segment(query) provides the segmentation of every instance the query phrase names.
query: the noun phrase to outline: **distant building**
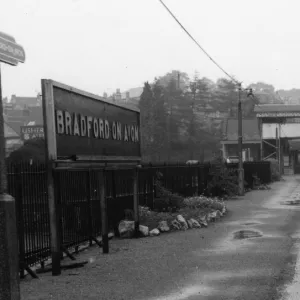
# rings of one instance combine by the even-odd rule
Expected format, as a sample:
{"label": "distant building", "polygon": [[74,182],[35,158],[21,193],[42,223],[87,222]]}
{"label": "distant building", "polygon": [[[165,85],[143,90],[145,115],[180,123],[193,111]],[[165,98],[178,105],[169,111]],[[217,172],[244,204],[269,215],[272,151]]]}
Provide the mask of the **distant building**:
{"label": "distant building", "polygon": [[[250,119],[242,119],[243,137],[243,151],[247,151],[249,155],[249,160],[254,161],[260,160],[261,139],[261,135],[260,131],[259,122],[257,118]],[[226,158],[230,156],[238,156],[238,120],[229,118],[224,122],[223,127],[223,136],[221,142],[222,147],[223,157]]]}
{"label": "distant building", "polygon": [[20,130],[21,126],[26,126],[30,122],[34,122],[35,125],[43,125],[43,116],[41,99],[41,95],[39,94],[35,97],[18,97],[12,94],[10,102],[6,97],[3,102],[4,106],[3,108],[4,114],[4,118],[8,126],[14,130],[18,134],[20,134]]}

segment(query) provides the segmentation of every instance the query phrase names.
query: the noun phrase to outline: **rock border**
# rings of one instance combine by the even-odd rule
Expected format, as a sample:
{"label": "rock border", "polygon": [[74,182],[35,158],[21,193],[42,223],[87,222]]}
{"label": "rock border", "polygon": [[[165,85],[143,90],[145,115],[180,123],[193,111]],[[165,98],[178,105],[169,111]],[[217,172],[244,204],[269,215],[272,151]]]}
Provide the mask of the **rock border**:
{"label": "rock border", "polygon": [[[224,203],[222,210],[213,210],[210,212],[205,214],[201,214],[196,218],[185,219],[180,213],[169,224],[168,221],[162,220],[158,222],[158,226],[150,231],[148,227],[144,225],[140,225],[140,237],[151,237],[158,236],[162,233],[170,232],[171,230],[176,231],[185,231],[189,229],[194,229],[207,228],[209,223],[219,220],[226,215],[228,211]],[[132,238],[134,235],[134,221],[122,220],[119,225],[120,238]]]}

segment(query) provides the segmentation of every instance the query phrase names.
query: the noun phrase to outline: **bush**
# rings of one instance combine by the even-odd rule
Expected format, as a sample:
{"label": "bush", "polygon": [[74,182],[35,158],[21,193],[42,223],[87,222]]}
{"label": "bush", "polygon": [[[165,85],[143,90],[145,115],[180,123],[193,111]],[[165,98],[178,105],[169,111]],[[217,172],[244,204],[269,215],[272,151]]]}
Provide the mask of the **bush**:
{"label": "bush", "polygon": [[154,202],[154,208],[158,211],[164,212],[167,211],[172,211],[174,212],[178,210],[182,207],[183,199],[184,199],[181,195],[174,193],[173,193],[164,187],[161,182],[162,174],[158,172],[156,175],[155,185],[156,185],[157,192],[159,196],[159,198],[155,199]]}
{"label": "bush", "polygon": [[193,209],[205,208],[209,208],[217,210],[222,210],[224,206],[224,202],[219,200],[219,199],[208,198],[204,196],[199,196],[197,197],[192,197],[184,199],[183,203],[185,207],[187,207]]}
{"label": "bush", "polygon": [[278,161],[274,159],[269,159],[267,160],[271,162],[271,177],[272,181],[280,181],[280,174]]}
{"label": "bush", "polygon": [[226,195],[229,196],[233,196],[238,194],[238,182],[237,169],[228,169],[222,159],[218,160],[220,161],[216,161],[210,173],[211,177],[208,183],[206,194],[207,196],[216,197],[222,197]]}

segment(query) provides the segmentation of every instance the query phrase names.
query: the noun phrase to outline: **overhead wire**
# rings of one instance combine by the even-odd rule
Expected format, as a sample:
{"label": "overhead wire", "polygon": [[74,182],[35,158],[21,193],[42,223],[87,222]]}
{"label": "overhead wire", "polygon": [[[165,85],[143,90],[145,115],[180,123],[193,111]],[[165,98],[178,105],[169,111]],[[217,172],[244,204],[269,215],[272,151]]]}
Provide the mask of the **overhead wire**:
{"label": "overhead wire", "polygon": [[161,0],[159,0],[160,2],[173,18],[179,25],[184,31],[193,41],[201,50],[221,71],[235,83],[239,85],[241,85],[241,83],[239,82],[232,76],[222,67],[221,68],[220,64],[215,61],[209,54],[198,42],[189,32],[182,24],[178,19],[172,12],[165,3]]}

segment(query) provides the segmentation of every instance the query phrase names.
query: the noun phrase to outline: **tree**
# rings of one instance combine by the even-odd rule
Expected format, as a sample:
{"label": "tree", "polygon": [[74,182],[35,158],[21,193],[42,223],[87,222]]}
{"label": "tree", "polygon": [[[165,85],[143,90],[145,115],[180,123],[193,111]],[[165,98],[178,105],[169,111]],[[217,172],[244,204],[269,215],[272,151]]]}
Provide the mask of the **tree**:
{"label": "tree", "polygon": [[218,79],[217,84],[216,96],[217,100],[217,105],[220,110],[229,110],[230,112],[230,116],[232,117],[236,116],[236,108],[238,100],[238,95],[236,83],[232,82],[232,81],[225,78],[220,78],[222,79]]}
{"label": "tree", "polygon": [[189,85],[189,78],[187,74],[178,70],[173,70],[173,71],[166,74],[162,76],[157,78],[156,80],[158,84],[167,89],[171,81],[175,82],[176,85],[178,89],[180,89],[183,91],[187,89]]}
{"label": "tree", "polygon": [[23,146],[12,152],[11,153],[7,159],[8,164],[9,163],[13,163],[30,162],[30,161],[34,162],[38,162],[42,163],[45,162],[45,143],[44,139],[40,138],[36,138],[36,139],[29,140],[25,142]]}
{"label": "tree", "polygon": [[166,136],[166,117],[165,96],[162,87],[155,82],[152,87],[147,81],[144,85],[144,89],[140,99],[139,105],[140,109],[141,119],[142,146],[143,156],[149,158],[152,160],[156,159],[157,156],[160,157],[165,145],[166,141],[165,134]]}

